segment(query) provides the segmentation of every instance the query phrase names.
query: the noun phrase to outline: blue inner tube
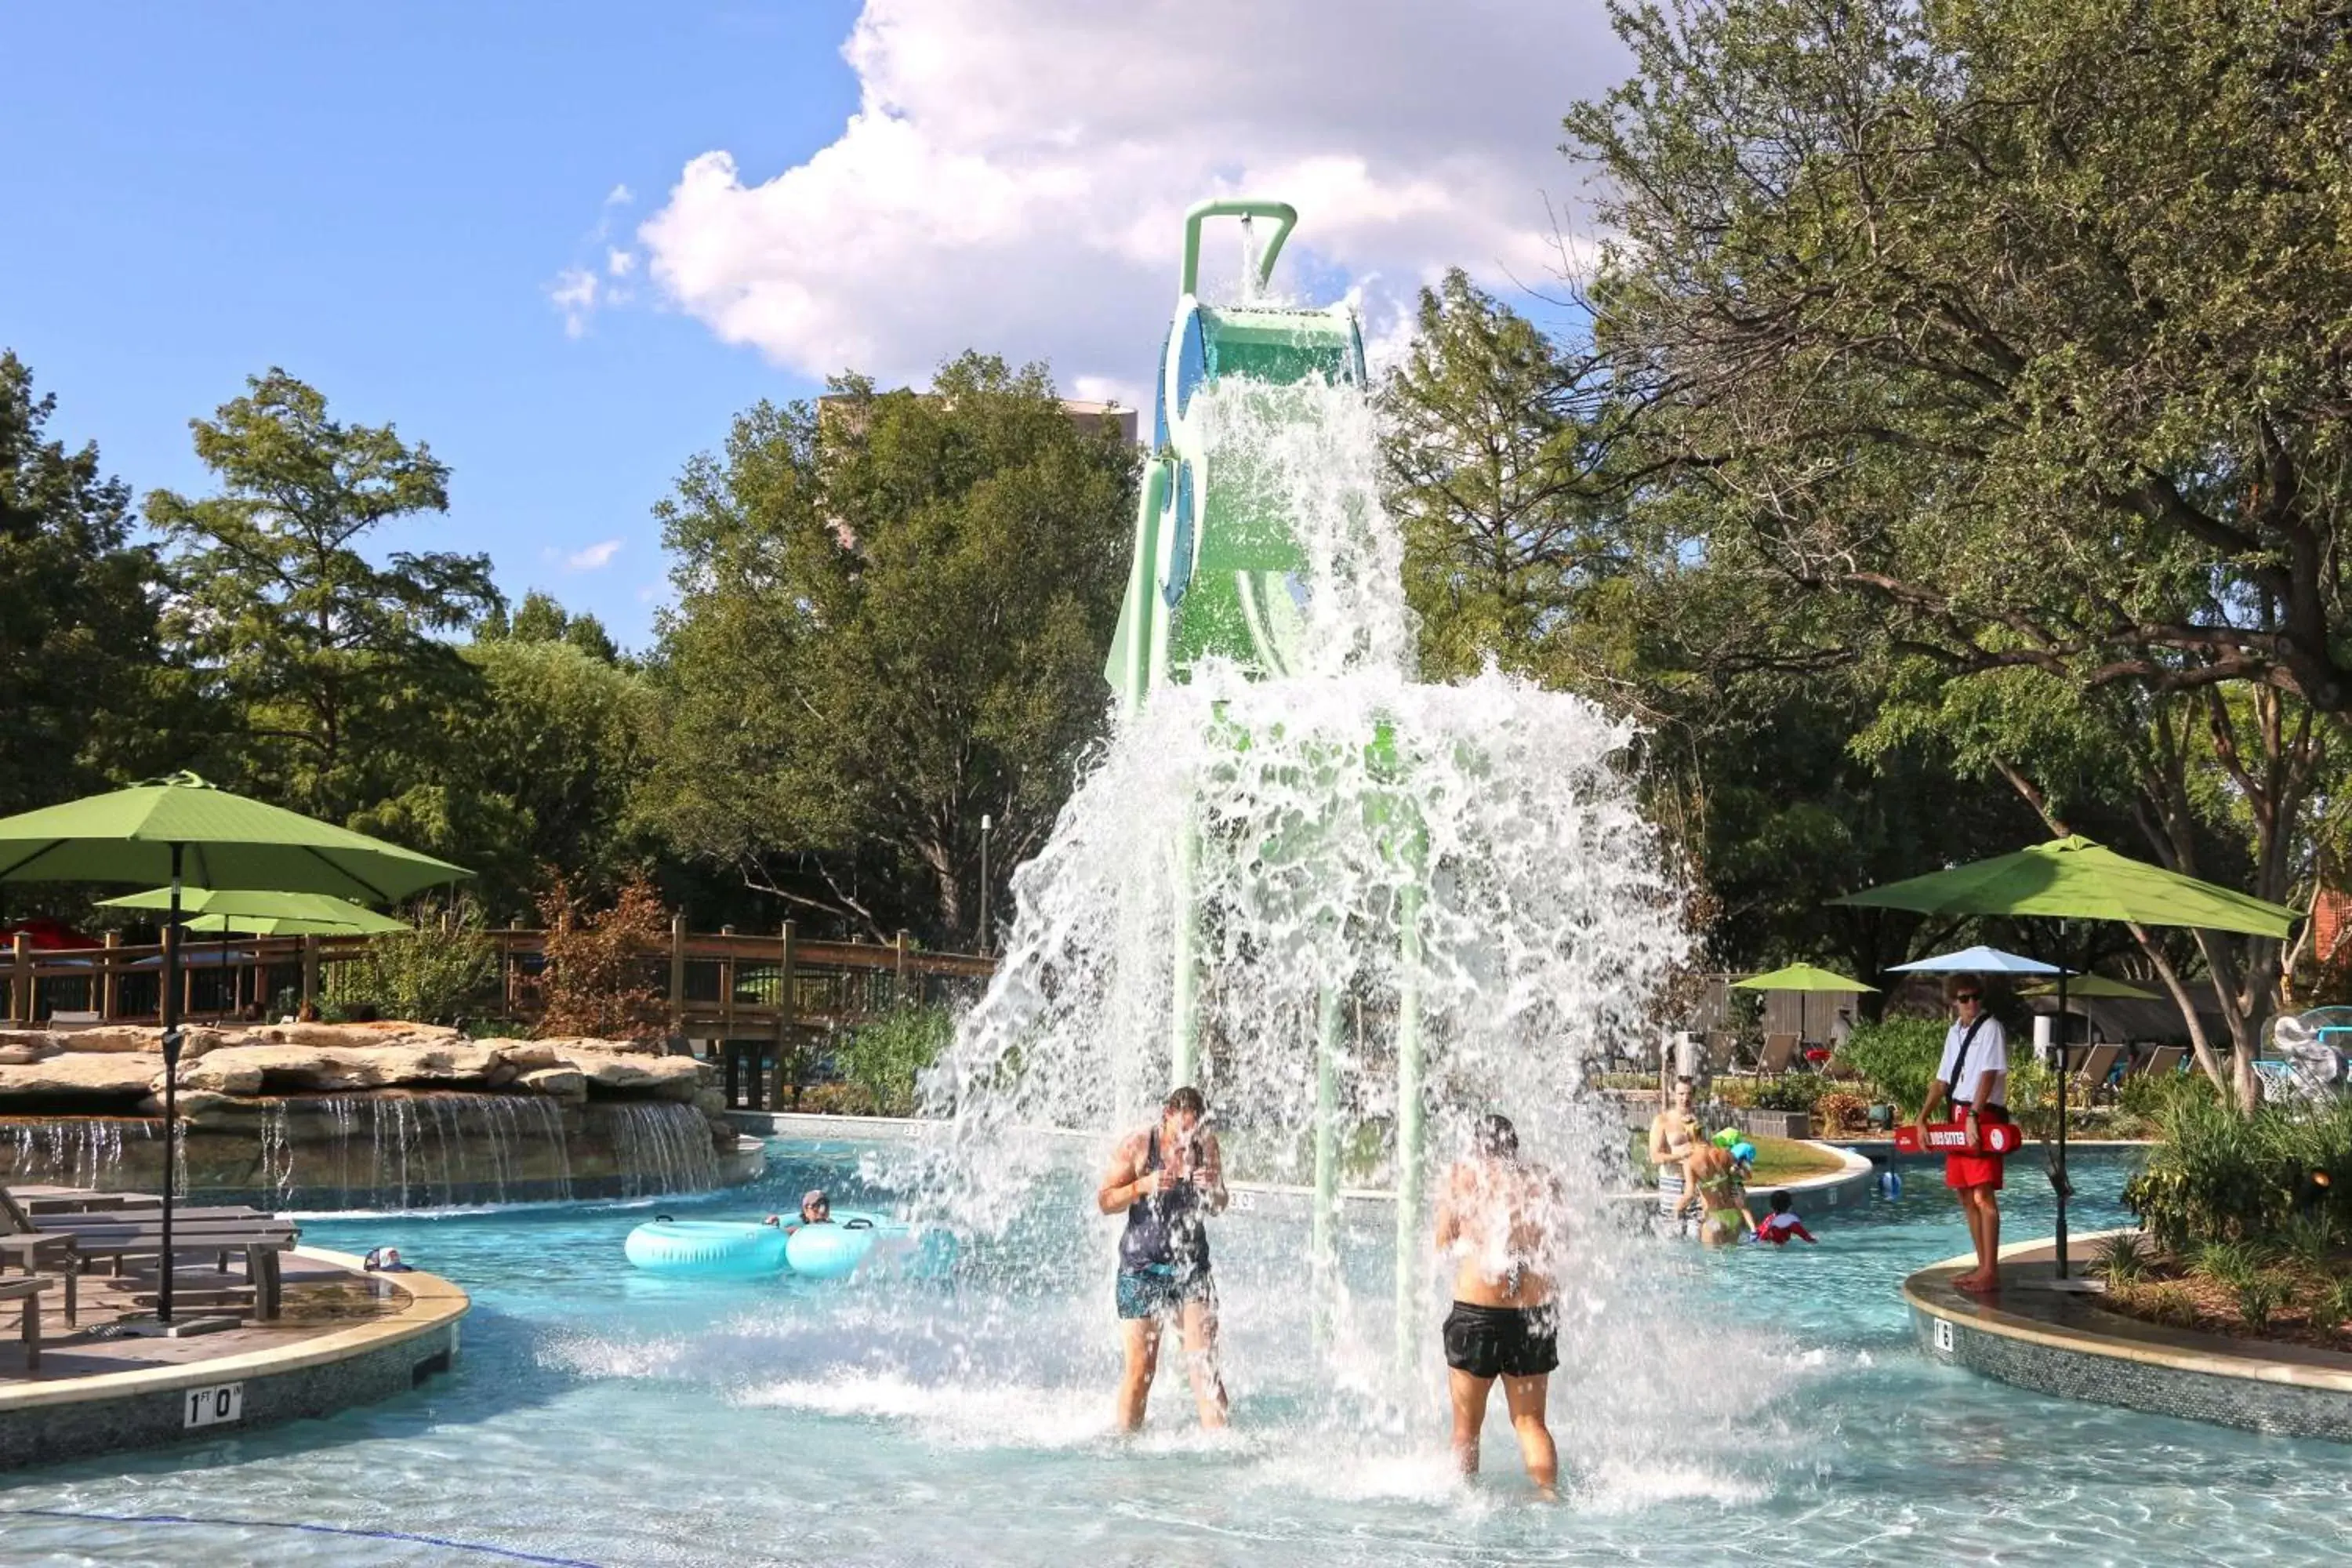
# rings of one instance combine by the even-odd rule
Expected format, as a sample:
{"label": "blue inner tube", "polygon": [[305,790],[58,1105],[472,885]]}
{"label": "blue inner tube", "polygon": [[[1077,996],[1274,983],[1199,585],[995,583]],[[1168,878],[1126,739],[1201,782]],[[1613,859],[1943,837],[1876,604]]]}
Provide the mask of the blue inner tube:
{"label": "blue inner tube", "polygon": [[908,1224],[873,1211],[835,1209],[829,1224],[793,1226],[786,1245],[786,1258],[793,1274],[825,1280],[845,1278],[863,1268],[929,1277],[943,1273],[952,1258],[952,1242],[944,1233],[919,1231]]}
{"label": "blue inner tube", "polygon": [[787,1235],[780,1226],[754,1222],[673,1220],[664,1216],[635,1227],[627,1237],[624,1252],[629,1263],[647,1272],[669,1277],[719,1279],[761,1278],[779,1274],[786,1268]]}

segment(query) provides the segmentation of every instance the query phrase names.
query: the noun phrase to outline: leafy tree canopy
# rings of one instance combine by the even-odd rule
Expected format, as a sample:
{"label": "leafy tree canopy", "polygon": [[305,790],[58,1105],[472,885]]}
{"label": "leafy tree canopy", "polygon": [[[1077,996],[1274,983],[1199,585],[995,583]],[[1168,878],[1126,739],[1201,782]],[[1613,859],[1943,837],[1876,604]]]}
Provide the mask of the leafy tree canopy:
{"label": "leafy tree canopy", "polygon": [[738,420],[723,453],[697,458],[661,511],[680,604],[663,622],[659,662],[667,730],[651,800],[671,841],[829,922],[877,937],[903,923],[941,942],[975,940],[980,817],[992,816],[992,873],[999,880],[1040,844],[1066,795],[1080,749],[1100,731],[1108,698],[1099,669],[1123,587],[1137,458],[1113,429],[1080,429],[1066,414],[1043,370],[970,353],[943,366],[930,393],[885,392],[847,377],[819,405],[759,405]]}

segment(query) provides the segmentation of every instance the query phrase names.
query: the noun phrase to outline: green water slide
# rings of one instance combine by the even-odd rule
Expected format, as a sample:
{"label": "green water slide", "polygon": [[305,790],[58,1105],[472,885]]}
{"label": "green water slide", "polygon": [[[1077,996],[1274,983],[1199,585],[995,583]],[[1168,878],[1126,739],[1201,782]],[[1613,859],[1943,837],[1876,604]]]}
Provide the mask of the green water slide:
{"label": "green water slide", "polygon": [[[1130,576],[1105,673],[1129,714],[1205,658],[1222,658],[1259,677],[1295,675],[1302,600],[1314,590],[1284,499],[1234,465],[1221,467],[1208,431],[1208,407],[1258,397],[1279,418],[1283,389],[1312,379],[1365,389],[1367,379],[1360,324],[1345,304],[1320,310],[1250,303],[1206,305],[1198,297],[1202,229],[1213,217],[1273,225],[1253,263],[1252,293],[1263,293],[1298,216],[1289,203],[1210,199],[1187,213],[1178,301],[1160,358],[1152,450],[1139,500]],[[1423,842],[1415,815],[1402,793],[1378,805],[1395,869],[1399,929],[1397,1016],[1397,1318],[1399,1359],[1411,1360],[1420,1258],[1423,1064],[1418,995]],[[1328,1332],[1339,1258],[1336,1214],[1343,990],[1327,989],[1317,1006],[1314,1188],[1310,1256],[1320,1335]],[[1201,961],[1195,891],[1204,846],[1195,826],[1173,848],[1181,909],[1171,959],[1171,1081],[1188,1083],[1197,1076]],[[1376,773],[1394,775],[1396,738],[1385,724],[1364,742]],[[1250,737],[1235,733],[1227,742],[1246,748]]]}
{"label": "green water slide", "polygon": [[1296,645],[1303,558],[1279,501],[1246,485],[1223,481],[1208,445],[1202,393],[1224,383],[1220,396],[1246,395],[1246,386],[1275,387],[1316,378],[1360,386],[1366,382],[1360,331],[1353,312],[1343,305],[1319,310],[1247,304],[1204,305],[1197,296],[1202,229],[1213,217],[1274,226],[1256,258],[1255,284],[1263,289],[1298,217],[1290,204],[1255,200],[1209,200],[1187,212],[1179,298],[1160,360],[1152,452],[1139,502],[1131,574],[1106,668],[1107,677],[1129,711],[1205,657],[1223,657],[1261,674],[1286,674]]}

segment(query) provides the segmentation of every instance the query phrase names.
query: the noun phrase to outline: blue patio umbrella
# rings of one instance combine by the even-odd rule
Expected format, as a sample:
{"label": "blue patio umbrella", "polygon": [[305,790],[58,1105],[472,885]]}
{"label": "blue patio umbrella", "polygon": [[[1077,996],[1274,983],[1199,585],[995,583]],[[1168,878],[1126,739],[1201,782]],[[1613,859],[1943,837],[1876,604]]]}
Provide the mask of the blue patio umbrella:
{"label": "blue patio umbrella", "polygon": [[1938,955],[1890,967],[1890,972],[2032,975],[2048,977],[2072,973],[2058,966],[1986,946],[1980,945],[1948,954]]}

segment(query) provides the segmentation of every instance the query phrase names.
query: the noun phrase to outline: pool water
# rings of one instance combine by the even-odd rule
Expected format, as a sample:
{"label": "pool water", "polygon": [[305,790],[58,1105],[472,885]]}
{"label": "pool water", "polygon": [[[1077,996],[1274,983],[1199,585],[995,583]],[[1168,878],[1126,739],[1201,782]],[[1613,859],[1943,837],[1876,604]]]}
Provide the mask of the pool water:
{"label": "pool water", "polygon": [[[1123,1443],[1107,1430],[1116,1363],[1103,1220],[1085,1214],[1082,1179],[973,1257],[952,1286],[684,1283],[634,1274],[619,1259],[625,1233],[655,1211],[711,1217],[793,1209],[802,1188],[823,1182],[839,1205],[887,1200],[861,1179],[856,1147],[778,1142],[759,1187],[688,1199],[436,1215],[337,1216],[306,1223],[308,1239],[352,1251],[388,1242],[475,1293],[457,1371],[409,1395],[343,1415],[127,1458],[22,1474],[0,1489],[0,1560],[12,1563],[437,1563],[1261,1564],[1581,1563],[2311,1563],[2341,1561],[2352,1452],[2038,1397],[1932,1363],[1916,1352],[1896,1286],[1906,1272],[1966,1248],[1957,1208],[1925,1167],[1902,1199],[1806,1215],[1822,1245],[1720,1253],[1643,1242],[1618,1284],[1574,1289],[1552,1407],[1569,1500],[1553,1509],[1533,1501],[1498,1410],[1488,1430],[1486,1479],[1466,1485],[1449,1473],[1435,1360],[1401,1384],[1386,1368],[1387,1326],[1343,1316],[1333,1357],[1309,1352],[1295,1223],[1266,1213],[1228,1215],[1215,1228],[1235,1426],[1222,1438],[1198,1433],[1177,1366],[1165,1369],[1144,1436]],[[2114,1224],[2127,1156],[2080,1157],[2075,1226]],[[2011,1239],[2049,1232],[2047,1186],[2021,1171],[2006,1204]],[[1382,1293],[1381,1215],[1368,1211],[1349,1231],[1365,1302]]]}

